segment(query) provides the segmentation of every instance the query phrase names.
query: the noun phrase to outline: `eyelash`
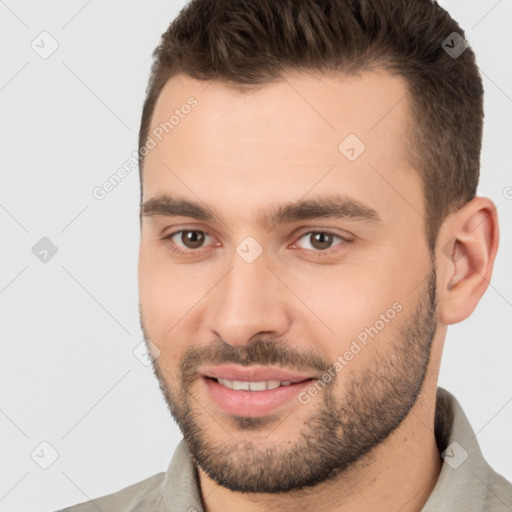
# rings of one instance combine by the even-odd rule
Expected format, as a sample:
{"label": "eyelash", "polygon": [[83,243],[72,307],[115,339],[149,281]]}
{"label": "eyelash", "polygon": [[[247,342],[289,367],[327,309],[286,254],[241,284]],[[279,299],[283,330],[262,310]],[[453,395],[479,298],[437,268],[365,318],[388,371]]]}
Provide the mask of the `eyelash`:
{"label": "eyelash", "polygon": [[[318,234],[327,234],[332,235],[336,238],[340,239],[341,243],[324,250],[303,249],[309,251],[313,251],[314,253],[323,254],[327,253],[339,245],[350,243],[351,240],[329,230],[312,230],[302,233],[297,239],[297,241],[307,235]],[[193,232],[202,233],[208,236],[212,236],[207,231],[195,229],[182,229],[173,232],[163,237],[162,240],[171,240],[176,235],[185,232]],[[171,252],[178,255],[188,255],[199,252],[203,247],[196,249],[185,249],[175,246],[170,247]]]}

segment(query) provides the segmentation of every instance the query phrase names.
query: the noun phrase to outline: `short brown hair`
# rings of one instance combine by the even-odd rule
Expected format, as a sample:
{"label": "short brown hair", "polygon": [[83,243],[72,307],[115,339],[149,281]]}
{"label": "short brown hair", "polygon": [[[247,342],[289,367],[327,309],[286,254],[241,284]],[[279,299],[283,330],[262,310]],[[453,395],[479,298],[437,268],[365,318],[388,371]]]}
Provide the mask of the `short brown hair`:
{"label": "short brown hair", "polygon": [[[478,185],[483,118],[483,87],[473,51],[468,47],[455,59],[443,49],[442,43],[455,32],[464,39],[464,32],[445,10],[432,0],[193,0],[183,8],[164,34],[153,54],[154,59],[143,109],[139,137],[139,153],[147,139],[151,119],[158,96],[168,79],[181,72],[200,80],[218,80],[245,86],[260,84],[278,79],[288,71],[341,71],[347,73],[378,67],[405,78],[410,92],[410,140],[405,141],[410,162],[422,178],[426,205],[425,227],[430,249],[434,248],[439,228],[446,216],[473,198]],[[141,194],[143,161],[141,157],[140,162]]]}

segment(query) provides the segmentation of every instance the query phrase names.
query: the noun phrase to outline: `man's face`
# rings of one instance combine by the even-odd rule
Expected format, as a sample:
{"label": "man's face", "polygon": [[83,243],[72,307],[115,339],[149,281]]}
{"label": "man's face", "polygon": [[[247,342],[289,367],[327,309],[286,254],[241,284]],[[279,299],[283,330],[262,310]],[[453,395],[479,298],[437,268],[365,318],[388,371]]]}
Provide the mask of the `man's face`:
{"label": "man's face", "polygon": [[[144,334],[160,352],[153,366],[166,400],[194,458],[209,477],[229,489],[248,492],[281,492],[326,481],[368,455],[404,421],[422,389],[435,332],[435,277],[424,231],[424,203],[421,179],[406,161],[408,102],[404,81],[384,73],[369,72],[356,76],[290,75],[284,80],[243,92],[217,82],[200,82],[182,75],[171,78],[158,99],[149,132],[156,144],[144,160],[143,209],[139,267],[141,318]],[[225,368],[286,370],[309,381],[262,391],[228,389],[214,379],[215,368],[222,373]],[[272,380],[254,374],[245,381]],[[179,201],[195,203],[194,209]]]}

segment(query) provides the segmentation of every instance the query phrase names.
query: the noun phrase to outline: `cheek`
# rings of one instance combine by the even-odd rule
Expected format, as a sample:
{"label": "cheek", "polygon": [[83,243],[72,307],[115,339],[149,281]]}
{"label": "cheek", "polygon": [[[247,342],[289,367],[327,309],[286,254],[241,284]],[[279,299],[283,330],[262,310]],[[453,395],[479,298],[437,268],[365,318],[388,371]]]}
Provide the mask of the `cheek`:
{"label": "cheek", "polygon": [[364,322],[379,313],[380,309],[389,307],[393,302],[392,287],[387,276],[363,266],[352,265],[346,266],[341,265],[315,269],[310,272],[293,275],[290,274],[286,281],[295,284],[291,286],[298,298],[302,300],[312,312],[322,319],[339,335],[345,334],[347,328]]}
{"label": "cheek", "polygon": [[191,312],[204,294],[203,274],[193,265],[179,265],[171,263],[162,250],[158,251],[151,247],[141,246],[139,255],[138,276],[141,309],[144,326],[148,334],[160,343],[167,342],[175,337],[188,323],[184,320],[190,317]]}
{"label": "cheek", "polygon": [[141,307],[141,311],[145,328],[153,337],[158,338],[162,336],[162,332],[170,328],[168,326],[165,330],[165,325],[169,326],[171,321],[169,314],[172,311],[175,300],[174,295],[172,274],[169,269],[166,269],[159,257],[157,251],[148,246],[141,245],[139,254],[138,273],[139,294]]}
{"label": "cheek", "polygon": [[163,378],[172,386],[174,382],[172,376],[178,379],[178,370],[176,365],[179,360],[176,356],[182,349],[176,335],[179,328],[172,328],[177,324],[179,315],[181,290],[177,291],[174,285],[175,281],[169,269],[165,270],[163,266],[156,262],[152,252],[141,248],[139,257],[138,274],[141,315],[145,334],[157,348],[159,352],[158,362]]}
{"label": "cheek", "polygon": [[[405,297],[411,288],[400,282],[400,276],[392,265],[384,266],[381,260],[380,265],[354,265],[334,267],[313,272],[290,276],[288,282],[296,284],[291,288],[307,307],[300,307],[297,311],[297,320],[300,328],[310,340],[317,340],[319,345],[332,361],[349,350],[353,341],[359,339],[372,341],[393,338],[400,324],[405,308],[405,301],[411,302],[411,297]],[[365,359],[358,357],[361,362]]]}

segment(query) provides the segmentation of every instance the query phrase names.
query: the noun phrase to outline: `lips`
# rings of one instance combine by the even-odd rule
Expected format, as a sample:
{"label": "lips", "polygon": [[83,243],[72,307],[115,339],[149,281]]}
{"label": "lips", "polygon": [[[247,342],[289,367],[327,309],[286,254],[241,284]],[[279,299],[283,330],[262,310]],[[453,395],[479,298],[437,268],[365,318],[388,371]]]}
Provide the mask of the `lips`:
{"label": "lips", "polygon": [[203,376],[202,380],[202,384],[212,401],[217,407],[221,411],[226,414],[247,417],[259,417],[267,415],[286,406],[299,406],[299,401],[297,401],[297,395],[306,387],[310,385],[310,380],[308,380],[285,386],[280,386],[276,388],[256,391],[246,390],[237,390],[231,389],[220,383],[216,379]]}
{"label": "lips", "polygon": [[202,367],[199,371],[202,376],[218,379],[223,379],[231,381],[255,382],[268,381],[288,381],[293,384],[314,378],[316,376],[309,374],[303,374],[276,368],[262,367],[254,367],[246,368],[225,365],[221,366]]}
{"label": "lips", "polygon": [[314,376],[277,368],[263,367],[243,367],[232,365],[201,367],[199,371],[204,388],[218,408],[225,413],[238,416],[255,417],[266,415],[288,404],[293,404],[299,392],[309,385]]}

